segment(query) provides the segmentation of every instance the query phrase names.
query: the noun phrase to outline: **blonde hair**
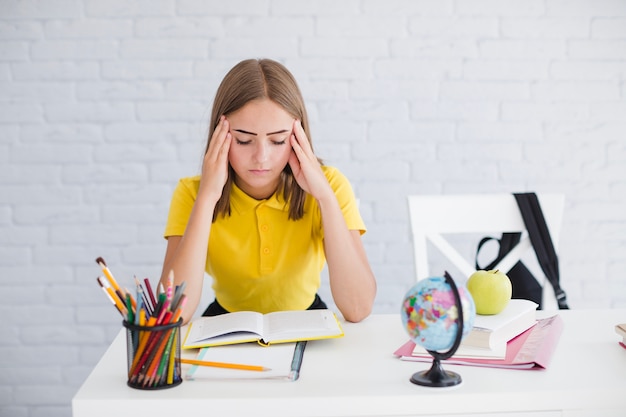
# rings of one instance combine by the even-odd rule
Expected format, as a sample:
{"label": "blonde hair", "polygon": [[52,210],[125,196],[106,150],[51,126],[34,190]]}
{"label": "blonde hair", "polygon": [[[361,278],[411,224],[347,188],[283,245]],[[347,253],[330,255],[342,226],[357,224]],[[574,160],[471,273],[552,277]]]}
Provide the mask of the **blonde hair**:
{"label": "blonde hair", "polygon": [[[227,115],[240,109],[252,100],[263,99],[268,99],[279,105],[288,113],[296,119],[300,120],[305,133],[311,142],[311,137],[308,122],[308,118],[302,95],[295,79],[286,67],[275,61],[268,59],[249,59],[240,62],[231,69],[226,75],[218,88],[213,104],[205,153],[209,147],[213,133],[217,126],[222,115]],[[303,217],[306,193],[297,183],[288,163],[282,172],[278,189],[282,194],[284,201],[289,203],[289,219],[297,220]],[[229,163],[227,180],[214,212],[213,221],[219,216],[229,216],[231,212],[230,203],[230,197],[235,175],[233,170]]]}

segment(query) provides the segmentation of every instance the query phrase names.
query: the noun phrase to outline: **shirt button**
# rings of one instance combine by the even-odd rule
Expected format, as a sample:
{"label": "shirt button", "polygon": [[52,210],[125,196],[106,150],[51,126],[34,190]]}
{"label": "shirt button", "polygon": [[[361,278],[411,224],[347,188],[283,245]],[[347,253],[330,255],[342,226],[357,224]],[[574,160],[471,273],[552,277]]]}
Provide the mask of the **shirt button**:
{"label": "shirt button", "polygon": [[270,248],[266,247],[264,248],[263,249],[263,253],[267,255],[268,254],[270,253]]}
{"label": "shirt button", "polygon": [[267,232],[269,230],[269,226],[265,224],[261,226],[261,230],[264,232]]}

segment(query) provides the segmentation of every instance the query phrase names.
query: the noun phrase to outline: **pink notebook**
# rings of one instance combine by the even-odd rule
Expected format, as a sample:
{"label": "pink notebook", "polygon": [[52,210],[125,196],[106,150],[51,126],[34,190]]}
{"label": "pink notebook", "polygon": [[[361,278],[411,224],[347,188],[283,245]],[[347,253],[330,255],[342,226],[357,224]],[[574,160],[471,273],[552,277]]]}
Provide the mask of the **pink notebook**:
{"label": "pink notebook", "polygon": [[[551,317],[538,320],[534,326],[509,341],[507,347],[505,359],[455,358],[454,356],[441,362],[445,364],[451,364],[488,367],[514,369],[546,369],[550,362],[563,329],[563,322],[559,314]],[[433,358],[429,355],[417,355],[413,353],[415,342],[409,341],[396,350],[393,354],[402,360],[422,362],[431,362]]]}

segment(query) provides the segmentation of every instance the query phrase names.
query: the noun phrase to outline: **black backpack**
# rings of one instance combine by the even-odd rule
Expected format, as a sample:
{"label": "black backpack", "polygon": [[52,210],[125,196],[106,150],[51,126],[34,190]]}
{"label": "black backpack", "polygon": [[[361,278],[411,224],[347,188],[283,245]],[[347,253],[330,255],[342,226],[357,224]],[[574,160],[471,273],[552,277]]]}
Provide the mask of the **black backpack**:
{"label": "black backpack", "polygon": [[[559,309],[569,309],[565,293],[560,284],[558,257],[555,250],[536,193],[514,193],[518,205],[540,266],[554,290]],[[521,232],[504,232],[500,239],[493,237],[484,237],[478,244],[476,255],[476,269],[482,269],[486,270],[493,269],[497,264],[520,240]],[[531,300],[538,304],[540,310],[542,306],[542,297],[543,289],[531,271],[519,260],[507,274],[512,284],[512,298],[519,298]],[[484,267],[478,267],[478,254],[482,246],[490,240],[498,240],[500,245],[497,257],[491,263]]]}

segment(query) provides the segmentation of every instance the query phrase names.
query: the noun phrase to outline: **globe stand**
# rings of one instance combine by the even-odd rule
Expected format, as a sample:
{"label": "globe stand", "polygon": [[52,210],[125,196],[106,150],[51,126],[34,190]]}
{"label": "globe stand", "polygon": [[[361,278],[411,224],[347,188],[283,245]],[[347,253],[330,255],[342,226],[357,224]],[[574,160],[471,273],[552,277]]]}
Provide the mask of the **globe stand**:
{"label": "globe stand", "polygon": [[413,383],[418,385],[434,387],[447,387],[457,385],[462,382],[461,376],[454,372],[444,370],[439,359],[435,358],[430,369],[426,371],[421,371],[413,374],[410,380]]}
{"label": "globe stand", "polygon": [[413,374],[410,380],[412,383],[423,386],[436,387],[446,387],[458,385],[463,381],[460,375],[451,371],[445,371],[442,366],[441,361],[449,358],[454,355],[461,343],[464,325],[463,320],[463,311],[459,292],[453,279],[446,270],[444,276],[445,280],[450,286],[454,295],[455,303],[458,312],[457,323],[457,331],[454,343],[448,352],[441,353],[436,351],[426,350],[434,358],[430,369],[426,371],[421,371]]}

